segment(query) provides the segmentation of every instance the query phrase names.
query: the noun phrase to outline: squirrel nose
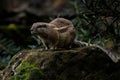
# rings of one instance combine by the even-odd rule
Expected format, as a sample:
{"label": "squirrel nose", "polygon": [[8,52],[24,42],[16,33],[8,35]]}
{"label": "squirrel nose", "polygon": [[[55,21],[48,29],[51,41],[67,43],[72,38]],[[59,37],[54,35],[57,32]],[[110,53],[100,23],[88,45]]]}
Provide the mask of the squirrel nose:
{"label": "squirrel nose", "polygon": [[30,29],[31,34],[34,34],[35,31],[32,29]]}
{"label": "squirrel nose", "polygon": [[34,29],[30,29],[31,34],[35,35],[36,33],[37,35],[37,31]]}
{"label": "squirrel nose", "polygon": [[30,31],[33,31],[33,29],[30,29]]}

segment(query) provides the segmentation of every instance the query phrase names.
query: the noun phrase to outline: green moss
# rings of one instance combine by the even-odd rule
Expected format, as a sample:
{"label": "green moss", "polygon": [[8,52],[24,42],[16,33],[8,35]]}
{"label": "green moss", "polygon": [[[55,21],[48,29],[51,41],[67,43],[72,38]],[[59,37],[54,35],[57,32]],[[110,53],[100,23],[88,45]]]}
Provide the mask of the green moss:
{"label": "green moss", "polygon": [[11,79],[12,80],[39,80],[44,78],[44,74],[43,74],[42,70],[39,69],[39,66],[38,68],[36,64],[31,64],[25,61],[24,61],[19,68],[17,72]]}

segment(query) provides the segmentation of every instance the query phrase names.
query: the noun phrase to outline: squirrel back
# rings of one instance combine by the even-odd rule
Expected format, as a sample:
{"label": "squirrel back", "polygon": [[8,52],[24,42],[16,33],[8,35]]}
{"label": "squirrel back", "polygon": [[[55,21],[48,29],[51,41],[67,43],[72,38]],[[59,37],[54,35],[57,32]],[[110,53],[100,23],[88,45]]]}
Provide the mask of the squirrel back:
{"label": "squirrel back", "polygon": [[53,28],[53,29],[57,31],[58,31],[59,35],[59,40],[57,46],[63,48],[61,47],[66,48],[70,48],[71,44],[73,43],[76,36],[75,29],[71,21],[63,18],[57,18],[55,19],[48,24],[52,24],[56,26]]}

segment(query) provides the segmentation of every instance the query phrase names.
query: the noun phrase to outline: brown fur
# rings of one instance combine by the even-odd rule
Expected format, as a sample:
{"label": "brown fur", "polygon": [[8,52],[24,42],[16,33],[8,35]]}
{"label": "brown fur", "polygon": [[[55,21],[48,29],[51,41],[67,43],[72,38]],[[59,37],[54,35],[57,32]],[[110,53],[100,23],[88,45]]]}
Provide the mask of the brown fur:
{"label": "brown fur", "polygon": [[70,46],[73,42],[75,38],[75,29],[71,21],[68,20],[63,18],[57,18],[55,19],[49,23],[39,22],[33,24],[31,28],[31,33],[36,35],[42,42],[46,49],[51,49],[66,48],[70,48]]}

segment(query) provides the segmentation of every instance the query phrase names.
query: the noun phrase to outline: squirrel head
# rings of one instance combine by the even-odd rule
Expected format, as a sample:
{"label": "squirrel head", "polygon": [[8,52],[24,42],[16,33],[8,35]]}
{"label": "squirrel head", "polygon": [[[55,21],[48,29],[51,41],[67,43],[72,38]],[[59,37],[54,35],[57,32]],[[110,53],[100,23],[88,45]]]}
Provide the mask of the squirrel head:
{"label": "squirrel head", "polygon": [[[51,31],[53,31],[54,25],[47,23],[41,22],[37,22],[33,24],[30,30],[31,32],[31,34],[40,36],[45,38],[46,37],[50,34],[51,34]],[[52,27],[52,28],[51,29],[51,27]]]}
{"label": "squirrel head", "polygon": [[40,34],[44,32],[48,26],[48,23],[41,22],[37,22],[33,24],[30,30],[31,32],[31,34],[36,35]]}

